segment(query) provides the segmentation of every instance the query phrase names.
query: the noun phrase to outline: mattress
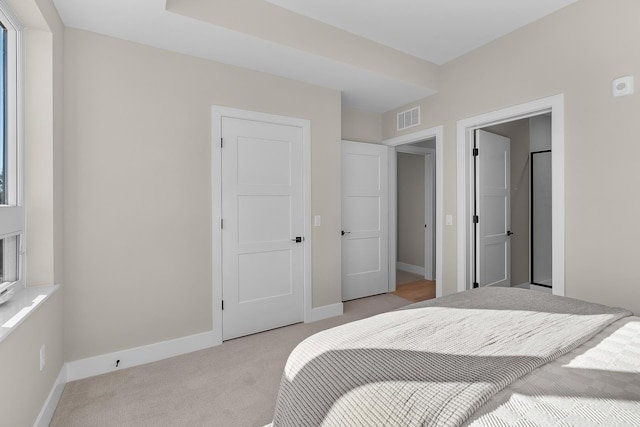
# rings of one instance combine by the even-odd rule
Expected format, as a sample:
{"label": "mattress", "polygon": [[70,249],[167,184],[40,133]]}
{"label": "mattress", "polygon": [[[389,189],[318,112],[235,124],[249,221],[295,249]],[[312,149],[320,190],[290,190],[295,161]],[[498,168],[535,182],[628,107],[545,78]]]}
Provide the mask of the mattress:
{"label": "mattress", "polygon": [[[601,339],[603,334],[624,330],[614,335],[633,335],[628,329],[637,323],[628,311],[520,289],[492,288],[464,292],[436,300],[411,305],[404,309],[355,322],[316,334],[301,343],[292,353],[285,367],[276,405],[273,426],[336,426],[349,425],[456,426],[464,424],[477,426],[521,425],[543,409],[562,420],[565,415],[557,411],[547,399],[556,395],[528,394],[513,386],[531,390],[527,378],[541,375],[551,381],[557,374],[546,371],[570,356],[600,340],[607,346],[613,341]],[[631,426],[637,415],[637,369],[622,393],[627,397],[621,407],[613,397],[612,411],[620,422]],[[576,371],[563,368],[569,383],[576,382]],[[587,357],[603,358],[609,350],[598,349]],[[540,415],[539,419],[550,424],[552,418]],[[637,344],[634,337],[629,345],[633,349]],[[627,326],[615,329],[621,320]],[[521,396],[525,396],[528,407],[522,403]],[[590,420],[602,420],[592,414]]]}

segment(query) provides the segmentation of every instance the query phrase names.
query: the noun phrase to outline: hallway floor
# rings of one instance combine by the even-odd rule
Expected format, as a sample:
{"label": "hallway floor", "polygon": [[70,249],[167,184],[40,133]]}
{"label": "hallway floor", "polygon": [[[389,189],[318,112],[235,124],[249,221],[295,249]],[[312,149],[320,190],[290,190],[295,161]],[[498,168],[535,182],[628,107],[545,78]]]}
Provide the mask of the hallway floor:
{"label": "hallway floor", "polygon": [[427,280],[422,276],[401,270],[396,270],[396,290],[393,294],[409,300],[413,302],[417,302],[435,298],[436,294],[436,290],[435,281]]}

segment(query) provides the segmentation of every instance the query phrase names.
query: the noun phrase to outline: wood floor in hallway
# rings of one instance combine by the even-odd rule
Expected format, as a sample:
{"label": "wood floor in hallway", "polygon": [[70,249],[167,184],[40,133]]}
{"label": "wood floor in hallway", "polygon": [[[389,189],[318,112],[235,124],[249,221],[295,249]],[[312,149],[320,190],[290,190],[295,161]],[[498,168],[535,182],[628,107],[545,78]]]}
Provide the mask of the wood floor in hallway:
{"label": "wood floor in hallway", "polygon": [[396,290],[393,294],[411,301],[414,302],[418,302],[430,299],[435,298],[436,294],[436,285],[434,280],[426,280],[419,275],[400,270],[396,270]]}
{"label": "wood floor in hallway", "polygon": [[396,290],[392,293],[395,295],[409,300],[413,302],[418,302],[430,299],[435,298],[436,294],[436,286],[435,281],[427,280],[423,280],[397,285]]}

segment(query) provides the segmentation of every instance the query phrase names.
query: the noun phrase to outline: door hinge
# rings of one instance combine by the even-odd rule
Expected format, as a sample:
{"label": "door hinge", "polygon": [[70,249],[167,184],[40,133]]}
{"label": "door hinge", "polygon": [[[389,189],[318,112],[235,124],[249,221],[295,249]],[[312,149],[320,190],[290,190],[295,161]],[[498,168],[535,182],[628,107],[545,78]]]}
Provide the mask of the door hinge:
{"label": "door hinge", "polygon": [[473,284],[473,288],[477,288],[479,287],[479,283],[478,282],[474,282]]}
{"label": "door hinge", "polygon": [[473,156],[475,157],[479,155],[479,149],[477,148],[473,148]]}
{"label": "door hinge", "polygon": [[221,303],[221,307],[223,311],[224,309],[224,302],[222,299]]}
{"label": "door hinge", "polygon": [[221,229],[223,229],[223,219],[221,219]]}
{"label": "door hinge", "polygon": [[474,224],[478,224],[479,222],[479,217],[478,215],[474,215],[473,218],[473,222]]}
{"label": "door hinge", "polygon": [[223,147],[223,138],[220,139],[220,145],[222,149]]}

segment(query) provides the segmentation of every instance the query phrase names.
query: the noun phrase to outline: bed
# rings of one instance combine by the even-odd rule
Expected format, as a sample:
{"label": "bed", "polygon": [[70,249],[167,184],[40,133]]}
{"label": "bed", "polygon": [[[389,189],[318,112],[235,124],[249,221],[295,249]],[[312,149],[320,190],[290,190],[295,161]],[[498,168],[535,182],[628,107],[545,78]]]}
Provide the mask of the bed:
{"label": "bed", "polygon": [[640,426],[640,318],[625,310],[527,290],[510,288],[481,288],[407,306],[402,309],[347,324],[315,334],[298,345],[291,354],[284,369],[276,404],[272,427],[289,426],[547,426]]}

